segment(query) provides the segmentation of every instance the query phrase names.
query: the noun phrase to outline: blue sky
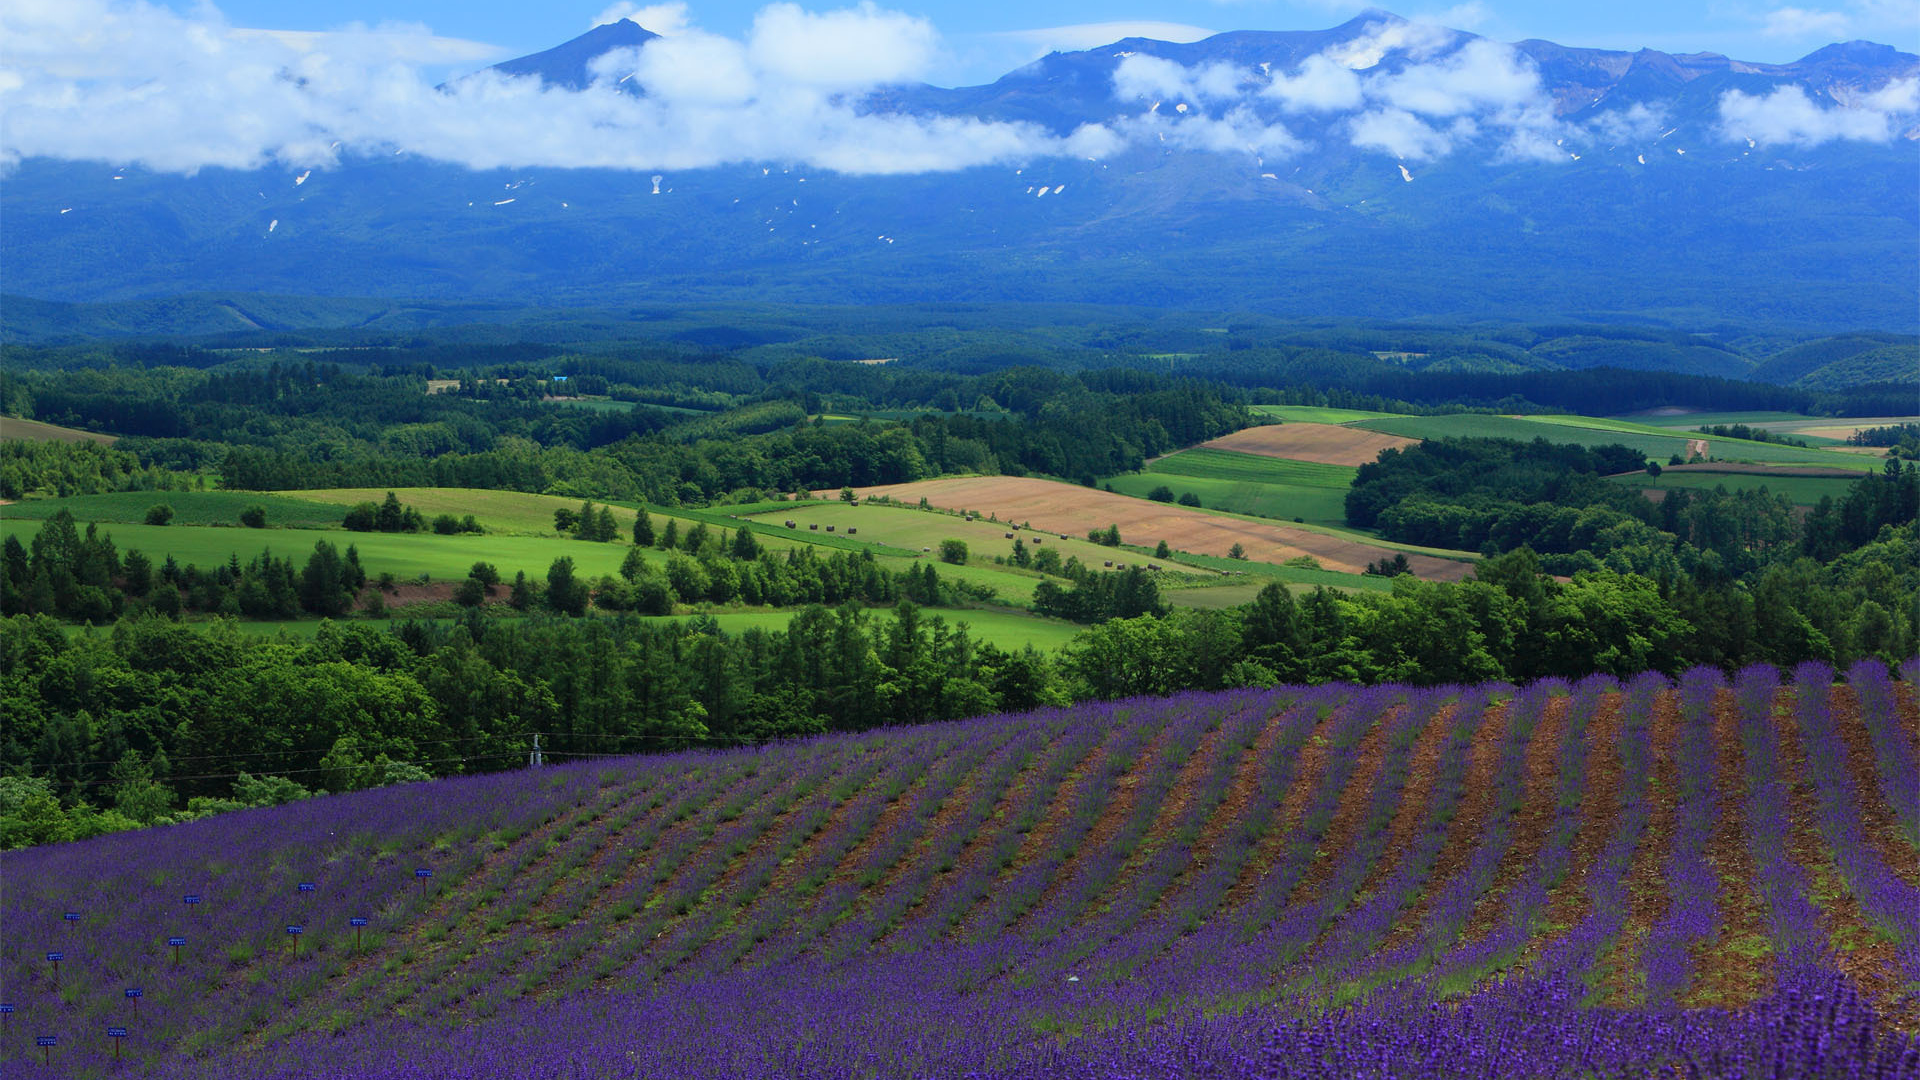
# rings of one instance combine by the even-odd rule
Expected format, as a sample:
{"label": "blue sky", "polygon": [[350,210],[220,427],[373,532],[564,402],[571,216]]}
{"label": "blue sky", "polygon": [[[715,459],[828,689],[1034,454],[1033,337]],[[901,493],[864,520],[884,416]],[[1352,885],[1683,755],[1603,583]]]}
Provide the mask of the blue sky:
{"label": "blue sky", "polygon": [[[1791,60],[1831,41],[1866,38],[1920,51],[1920,5],[1910,0],[1710,0],[1704,3],[1676,3],[1669,0],[1581,0],[1469,0],[1463,3],[1379,5],[1407,17],[1425,18],[1504,41],[1539,37],[1570,45],[1630,49],[1646,46],[1671,51],[1712,51],[1762,63]],[[1370,5],[1329,0],[1060,0],[1043,6],[995,0],[916,0],[879,6],[928,20],[939,33],[939,47],[927,80],[947,85],[989,81],[1053,45],[1085,47],[1121,36],[1081,28],[1109,23],[1165,24],[1164,37],[1236,29],[1317,29],[1335,25]],[[336,0],[327,4],[290,4],[276,0],[226,0],[216,5],[232,25],[277,30],[329,30],[353,23],[422,23],[436,35],[494,46],[502,57],[541,50],[581,33],[610,10],[616,0],[553,0],[537,4],[474,3],[469,0]],[[747,31],[766,0],[694,0],[685,7],[689,23],[713,33],[737,37]],[[851,5],[842,1],[801,5],[815,11]],[[197,4],[171,0],[177,11],[192,12]]]}

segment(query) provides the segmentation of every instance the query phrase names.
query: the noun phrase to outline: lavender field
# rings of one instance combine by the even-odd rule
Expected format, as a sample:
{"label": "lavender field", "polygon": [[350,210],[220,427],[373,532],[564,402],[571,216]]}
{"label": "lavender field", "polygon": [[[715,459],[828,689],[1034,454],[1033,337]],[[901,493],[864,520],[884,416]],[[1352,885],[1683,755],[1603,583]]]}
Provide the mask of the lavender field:
{"label": "lavender field", "polygon": [[1911,663],[1897,680],[1871,661],[1839,674],[1822,665],[1511,686],[1278,688],[1116,702],[736,751],[622,759],[377,790],[0,856],[0,1071],[7,1076],[307,1077],[1341,1077],[1566,1076],[1920,1077],[1920,722]]}

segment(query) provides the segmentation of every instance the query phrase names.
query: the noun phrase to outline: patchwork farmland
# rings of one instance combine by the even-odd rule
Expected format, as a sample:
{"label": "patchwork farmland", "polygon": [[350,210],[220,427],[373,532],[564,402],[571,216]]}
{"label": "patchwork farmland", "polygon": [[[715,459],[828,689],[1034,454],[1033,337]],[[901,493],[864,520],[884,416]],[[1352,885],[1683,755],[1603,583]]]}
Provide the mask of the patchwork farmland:
{"label": "patchwork farmland", "polygon": [[1920,1068],[1920,717],[1911,680],[1864,661],[1836,685],[1830,667],[1756,668],[1524,687],[1285,687],[1116,702],[736,751],[620,759],[379,790],[3,855],[7,1021],[1,1053],[10,1075],[232,1078],[363,1077],[1187,1076],[1203,1060],[1213,1076],[1728,1075],[1913,1077]]}
{"label": "patchwork farmland", "polygon": [[[1088,531],[1117,525],[1125,543],[1152,545],[1164,539],[1173,549],[1223,557],[1238,543],[1250,560],[1278,563],[1308,555],[1326,569],[1359,575],[1371,561],[1393,557],[1400,549],[1307,529],[1230,517],[1064,483],[1033,478],[990,476],[940,479],[859,489],[860,496],[879,495],[910,504],[924,497],[932,506],[988,513],[1002,521],[1028,523],[1053,533],[1084,537]],[[1470,555],[1457,560],[1419,554],[1408,555],[1411,573],[1430,580],[1461,580],[1471,571]]]}

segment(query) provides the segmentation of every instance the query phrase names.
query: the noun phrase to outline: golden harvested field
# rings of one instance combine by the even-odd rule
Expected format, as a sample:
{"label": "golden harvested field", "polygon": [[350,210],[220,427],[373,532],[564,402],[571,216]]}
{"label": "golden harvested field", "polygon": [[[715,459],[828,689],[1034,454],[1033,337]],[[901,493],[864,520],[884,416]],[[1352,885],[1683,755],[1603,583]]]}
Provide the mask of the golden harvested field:
{"label": "golden harvested field", "polygon": [[[997,516],[1001,521],[1030,522],[1037,528],[1078,536],[1114,523],[1128,544],[1153,545],[1164,538],[1173,549],[1223,557],[1239,542],[1250,560],[1278,563],[1307,554],[1315,558],[1325,570],[1361,574],[1369,563],[1398,554],[1395,550],[1278,524],[1239,520],[1171,504],[1164,504],[1049,480],[992,476],[939,479],[858,489],[859,495],[881,494],[913,504],[923,496],[935,507],[970,510]],[[1408,555],[1413,574],[1428,580],[1461,580],[1471,571],[1471,563],[1415,554]]]}
{"label": "golden harvested field", "polygon": [[1202,444],[1210,448],[1333,465],[1357,466],[1373,462],[1381,450],[1416,445],[1419,440],[1340,425],[1315,423],[1289,423],[1248,428]]}

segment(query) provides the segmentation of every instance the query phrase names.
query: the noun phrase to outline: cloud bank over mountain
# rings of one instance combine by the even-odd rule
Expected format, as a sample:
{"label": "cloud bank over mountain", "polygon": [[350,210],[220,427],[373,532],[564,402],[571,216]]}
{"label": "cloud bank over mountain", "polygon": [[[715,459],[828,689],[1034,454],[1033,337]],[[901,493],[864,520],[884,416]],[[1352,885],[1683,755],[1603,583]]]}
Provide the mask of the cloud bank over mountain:
{"label": "cloud bank over mountain", "polygon": [[[1474,148],[1498,161],[1569,161],[1579,146],[1638,132],[1659,120],[1644,104],[1575,123],[1563,119],[1534,62],[1514,47],[1431,24],[1383,17],[1286,69],[1218,60],[1189,65],[1146,54],[1118,54],[1109,109],[1066,127],[993,117],[875,107],[872,92],[922,79],[945,46],[929,21],[873,5],[814,12],[785,0],[763,7],[743,38],[712,34],[695,26],[684,4],[613,4],[600,21],[632,17],[664,36],[599,56],[591,64],[592,85],[577,89],[487,70],[440,85],[428,72],[490,60],[486,46],[442,38],[419,26],[356,27],[325,34],[291,34],[232,27],[210,6],[185,15],[134,0],[20,0],[0,10],[0,34],[9,42],[0,78],[0,166],[31,157],[141,164],[156,171],[190,173],[203,168],[327,167],[354,156],[406,154],[474,168],[521,166],[685,169],[774,160],[859,175],[929,172],[1059,157],[1103,158],[1142,146],[1284,158],[1333,143],[1422,163]],[[1892,140],[1920,109],[1919,81],[1907,78],[1840,101],[1817,102],[1796,85],[1755,94],[1730,89],[1719,100],[1718,137],[1770,145]]]}

